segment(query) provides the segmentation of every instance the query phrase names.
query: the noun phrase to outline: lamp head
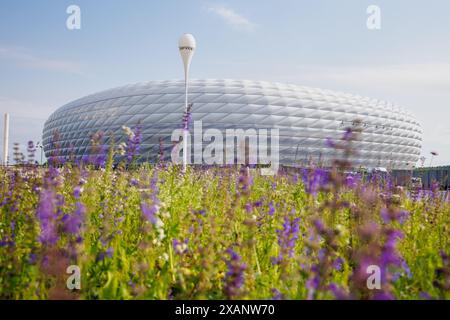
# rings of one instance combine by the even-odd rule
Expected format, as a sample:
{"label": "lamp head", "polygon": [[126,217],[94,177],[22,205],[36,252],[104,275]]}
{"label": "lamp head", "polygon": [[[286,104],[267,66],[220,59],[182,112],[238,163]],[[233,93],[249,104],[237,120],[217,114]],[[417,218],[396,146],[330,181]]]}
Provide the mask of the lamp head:
{"label": "lamp head", "polygon": [[189,48],[195,51],[196,43],[195,39],[193,35],[188,33],[186,33],[182,35],[179,40],[179,46],[180,50],[183,48]]}
{"label": "lamp head", "polygon": [[191,61],[196,48],[196,43],[195,39],[192,34],[186,33],[180,37],[179,42],[179,46],[180,54],[182,58],[184,64],[185,72],[186,74],[188,72]]}

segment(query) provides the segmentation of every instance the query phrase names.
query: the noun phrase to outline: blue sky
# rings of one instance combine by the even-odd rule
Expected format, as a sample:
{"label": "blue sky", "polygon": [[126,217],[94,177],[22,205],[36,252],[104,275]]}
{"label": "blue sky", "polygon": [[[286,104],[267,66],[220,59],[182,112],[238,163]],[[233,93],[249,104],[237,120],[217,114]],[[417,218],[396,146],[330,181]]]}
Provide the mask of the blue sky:
{"label": "blue sky", "polygon": [[[198,46],[191,68],[191,78],[231,78],[276,81],[331,89],[364,95],[394,102],[413,112],[422,124],[424,132],[423,154],[430,160],[429,151],[440,152],[432,164],[450,164],[450,2],[445,0],[415,1],[411,0],[381,1],[350,0],[280,1],[270,0],[224,1],[146,1],[142,0],[86,1],[48,1],[2,0],[0,4],[0,113],[11,113],[11,140],[25,145],[28,139],[39,141],[45,119],[60,106],[72,100],[97,91],[139,81],[183,78],[182,67],[177,47],[178,37],[185,32],[194,33]],[[67,30],[66,25],[66,8],[73,3],[81,8],[81,30]],[[367,7],[372,4],[381,7],[381,30],[367,30]]]}

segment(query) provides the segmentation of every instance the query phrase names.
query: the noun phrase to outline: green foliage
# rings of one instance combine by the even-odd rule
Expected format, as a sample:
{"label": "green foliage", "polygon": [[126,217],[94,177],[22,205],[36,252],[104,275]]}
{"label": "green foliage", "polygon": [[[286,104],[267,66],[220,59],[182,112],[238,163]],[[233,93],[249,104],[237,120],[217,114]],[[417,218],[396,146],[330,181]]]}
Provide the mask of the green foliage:
{"label": "green foliage", "polygon": [[[330,299],[335,297],[326,287],[333,283],[347,292],[352,293],[351,276],[358,263],[354,253],[366,246],[358,235],[358,228],[367,220],[376,222],[383,228],[389,224],[380,217],[381,209],[390,205],[383,196],[384,189],[367,182],[353,188],[343,186],[320,190],[317,195],[306,193],[302,180],[292,175],[262,176],[255,170],[249,173],[252,181],[247,183],[248,191],[242,191],[239,170],[231,168],[190,169],[183,175],[177,166],[159,167],[144,165],[128,170],[122,169],[112,170],[110,155],[106,171],[88,167],[62,166],[49,180],[49,168],[0,168],[0,299],[17,299],[79,298],[86,299],[227,299],[225,284],[228,270],[226,249],[233,248],[245,265],[239,299],[270,299],[278,293],[284,299],[308,299],[308,281],[322,249],[326,248],[332,258],[342,257],[342,267],[327,269],[321,276],[321,285],[313,298]],[[448,270],[440,253],[449,251],[449,202],[436,197],[413,199],[402,189],[392,191],[398,197],[395,207],[409,212],[409,217],[403,224],[393,220],[388,226],[400,230],[404,236],[398,243],[398,250],[412,273],[410,278],[403,269],[393,270],[399,275],[392,283],[392,292],[397,299],[418,299],[425,291],[430,297],[448,299]],[[53,212],[59,238],[55,244],[43,244],[39,237],[43,227],[38,213],[42,191],[52,189],[58,198]],[[286,219],[300,218],[298,236],[292,247],[293,255],[283,255],[281,263],[274,263],[274,259],[284,252],[279,237]],[[81,290],[71,293],[65,288],[66,268],[71,264],[81,268]],[[68,217],[75,215],[77,202],[86,208],[79,231],[75,234],[68,234],[64,227]],[[316,242],[310,240],[315,231],[313,221],[320,218],[329,229],[336,231],[336,237],[326,241],[320,236]],[[142,203],[156,205],[153,220],[143,213]],[[77,185],[81,195],[74,194]]]}

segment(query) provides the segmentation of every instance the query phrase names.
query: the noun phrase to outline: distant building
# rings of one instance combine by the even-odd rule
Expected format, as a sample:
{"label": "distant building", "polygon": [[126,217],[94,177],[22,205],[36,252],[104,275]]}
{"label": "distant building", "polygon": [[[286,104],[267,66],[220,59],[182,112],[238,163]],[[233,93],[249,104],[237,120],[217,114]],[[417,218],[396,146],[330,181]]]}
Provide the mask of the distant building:
{"label": "distant building", "polygon": [[[422,131],[419,123],[410,113],[390,103],[374,99],[338,92],[294,85],[258,81],[232,80],[190,80],[189,101],[193,103],[192,120],[203,120],[203,129],[214,128],[222,130],[234,128],[279,129],[279,158],[282,165],[304,165],[310,162],[320,162],[326,166],[334,158],[339,157],[339,152],[331,146],[328,139],[339,140],[355,120],[359,120],[362,131],[360,138],[354,145],[358,152],[350,159],[355,167],[363,166],[368,168],[381,167],[396,169],[411,169],[417,161],[421,152]],[[53,113],[45,123],[43,135],[45,154],[49,158],[57,145],[59,149],[57,155],[65,159],[71,154],[79,159],[91,153],[90,142],[92,134],[102,130],[106,135],[105,144],[109,143],[110,135],[114,134],[116,143],[122,141],[125,137],[121,127],[125,125],[132,128],[140,122],[143,129],[141,160],[153,162],[157,160],[161,140],[167,149],[171,148],[170,137],[173,129],[180,128],[184,110],[184,81],[153,81],[128,85],[90,95],[66,104]]]}
{"label": "distant building", "polygon": [[428,189],[432,188],[432,183],[436,183],[439,188],[445,190],[450,189],[450,166],[440,166],[436,167],[419,168],[413,171],[413,177],[420,178],[424,188]]}

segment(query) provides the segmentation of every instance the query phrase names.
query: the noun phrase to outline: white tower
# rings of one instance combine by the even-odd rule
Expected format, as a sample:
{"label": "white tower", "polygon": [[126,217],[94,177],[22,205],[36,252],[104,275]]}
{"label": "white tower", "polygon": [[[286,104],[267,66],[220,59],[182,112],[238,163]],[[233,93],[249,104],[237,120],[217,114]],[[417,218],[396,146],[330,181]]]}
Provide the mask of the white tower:
{"label": "white tower", "polygon": [[4,118],[4,133],[3,138],[4,136],[3,145],[3,159],[2,164],[6,166],[8,163],[8,152],[9,132],[9,114],[7,113],[5,113]]}
{"label": "white tower", "polygon": [[[185,74],[185,114],[187,117],[188,107],[188,76],[190,65],[194,52],[196,48],[196,43],[195,39],[192,34],[183,34],[179,40],[179,50],[183,61]],[[187,137],[189,129],[183,130],[183,172],[187,171],[186,170],[187,162]]]}

